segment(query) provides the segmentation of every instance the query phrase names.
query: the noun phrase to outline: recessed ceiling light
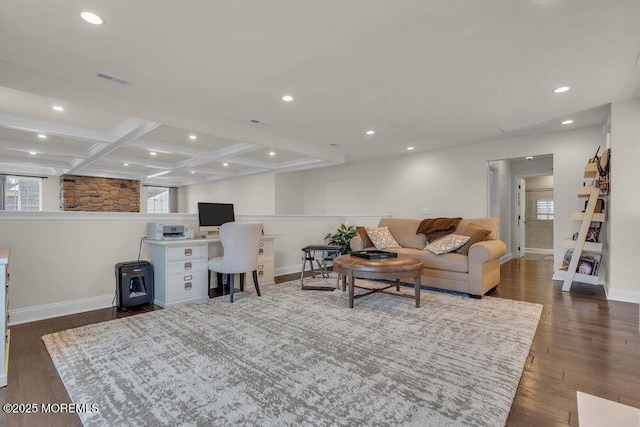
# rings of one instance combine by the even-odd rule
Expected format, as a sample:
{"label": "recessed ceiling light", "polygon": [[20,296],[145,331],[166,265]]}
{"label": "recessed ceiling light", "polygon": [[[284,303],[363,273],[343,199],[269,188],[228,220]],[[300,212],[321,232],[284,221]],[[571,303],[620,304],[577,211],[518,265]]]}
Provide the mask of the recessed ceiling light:
{"label": "recessed ceiling light", "polygon": [[572,124],[574,121],[570,119],[567,120],[563,121],[562,120],[561,124],[564,125]]}
{"label": "recessed ceiling light", "polygon": [[190,136],[189,134],[189,139],[192,140],[196,140],[197,138],[197,136],[193,134],[191,134]]}
{"label": "recessed ceiling light", "polygon": [[102,18],[94,13],[85,11],[80,14],[81,18],[85,21],[94,25],[102,25],[104,22]]}
{"label": "recessed ceiling light", "polygon": [[38,153],[34,151],[29,151],[29,154],[34,155],[36,155]]}
{"label": "recessed ceiling light", "polygon": [[294,98],[293,97],[289,95],[286,95],[282,97],[282,100],[286,102],[290,102],[293,101]]}
{"label": "recessed ceiling light", "polygon": [[375,134],[375,131],[373,130],[368,130],[367,132],[366,130],[366,135],[371,135]]}
{"label": "recessed ceiling light", "polygon": [[150,155],[153,156],[154,156],[158,154],[155,152],[150,152]]}
{"label": "recessed ceiling light", "polygon": [[225,162],[226,163],[221,164],[225,167],[227,167],[229,164]]}
{"label": "recessed ceiling light", "polygon": [[191,171],[191,174],[195,174],[195,171]]}
{"label": "recessed ceiling light", "polygon": [[129,166],[129,163],[124,163],[123,166]]}
{"label": "recessed ceiling light", "polygon": [[269,151],[269,156],[274,156],[277,154],[273,151],[271,151],[270,153]]}
{"label": "recessed ceiling light", "polygon": [[64,111],[64,107],[57,105],[52,106],[53,110],[60,112]]}
{"label": "recessed ceiling light", "polygon": [[415,147],[411,146],[407,147],[407,151],[408,149],[410,151],[415,149]]}
{"label": "recessed ceiling light", "polygon": [[38,136],[37,134],[38,138],[42,139],[46,139],[47,137],[47,135],[43,134],[38,134]]}
{"label": "recessed ceiling light", "polygon": [[570,90],[570,87],[566,86],[560,86],[562,87],[558,87],[553,90],[554,93],[562,93],[567,91]]}

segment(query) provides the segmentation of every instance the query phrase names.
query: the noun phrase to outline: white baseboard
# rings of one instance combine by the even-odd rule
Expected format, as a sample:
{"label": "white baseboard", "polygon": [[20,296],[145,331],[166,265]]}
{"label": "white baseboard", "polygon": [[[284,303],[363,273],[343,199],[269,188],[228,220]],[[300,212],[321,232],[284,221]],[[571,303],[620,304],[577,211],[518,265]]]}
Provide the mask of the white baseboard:
{"label": "white baseboard", "polygon": [[634,303],[640,304],[640,291],[625,290],[621,290],[611,289],[607,287],[607,299],[609,300]]}
{"label": "white baseboard", "polygon": [[534,254],[548,255],[552,255],[554,254],[554,250],[553,249],[533,248],[525,248],[525,253]]}
{"label": "white baseboard", "polygon": [[114,299],[114,294],[93,297],[37,306],[17,309],[10,309],[10,319],[9,326],[41,320],[89,311],[111,307]]}
{"label": "white baseboard", "polygon": [[297,265],[293,266],[294,265],[290,266],[286,266],[275,268],[274,274],[275,276],[279,276],[289,274],[296,273],[300,274],[301,270],[301,265]]}
{"label": "white baseboard", "polygon": [[514,258],[512,253],[508,253],[504,255],[500,258],[500,264],[502,264]]}

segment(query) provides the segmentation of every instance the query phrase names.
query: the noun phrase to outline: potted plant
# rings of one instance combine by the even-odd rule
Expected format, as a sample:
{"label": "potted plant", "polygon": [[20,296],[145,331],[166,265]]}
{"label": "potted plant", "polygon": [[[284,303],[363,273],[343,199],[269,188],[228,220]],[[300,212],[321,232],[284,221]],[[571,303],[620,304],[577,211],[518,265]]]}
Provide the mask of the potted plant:
{"label": "potted plant", "polygon": [[328,244],[333,245],[337,245],[341,247],[340,253],[345,254],[350,252],[350,241],[357,233],[356,228],[350,225],[348,221],[346,221],[341,224],[334,233],[329,233],[325,236],[325,240],[328,240]]}

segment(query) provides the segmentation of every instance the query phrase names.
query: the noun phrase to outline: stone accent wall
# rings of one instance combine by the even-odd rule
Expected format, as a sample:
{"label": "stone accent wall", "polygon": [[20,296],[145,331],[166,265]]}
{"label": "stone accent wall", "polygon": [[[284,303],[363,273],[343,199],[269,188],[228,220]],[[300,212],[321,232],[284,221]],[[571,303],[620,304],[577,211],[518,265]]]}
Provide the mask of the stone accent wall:
{"label": "stone accent wall", "polygon": [[122,212],[140,212],[140,181],[86,176],[64,175],[61,178],[61,210],[66,211]]}

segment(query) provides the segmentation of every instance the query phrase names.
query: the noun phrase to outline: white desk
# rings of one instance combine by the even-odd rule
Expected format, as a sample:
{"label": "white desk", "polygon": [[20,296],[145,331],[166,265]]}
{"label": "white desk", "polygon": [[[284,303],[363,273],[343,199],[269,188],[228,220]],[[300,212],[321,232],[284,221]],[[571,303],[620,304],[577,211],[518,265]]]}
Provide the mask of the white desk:
{"label": "white desk", "polygon": [[[164,307],[168,307],[173,305],[208,300],[208,270],[207,266],[209,257],[220,256],[222,252],[222,246],[219,238],[212,237],[180,240],[144,240],[151,247],[151,261],[154,267],[154,304]],[[260,245],[257,270],[259,285],[274,284],[274,240],[283,235],[263,235]]]}

